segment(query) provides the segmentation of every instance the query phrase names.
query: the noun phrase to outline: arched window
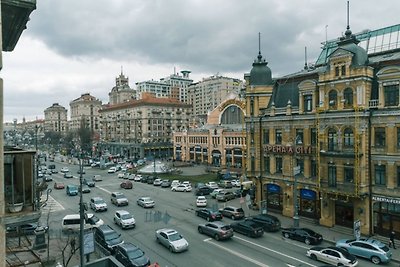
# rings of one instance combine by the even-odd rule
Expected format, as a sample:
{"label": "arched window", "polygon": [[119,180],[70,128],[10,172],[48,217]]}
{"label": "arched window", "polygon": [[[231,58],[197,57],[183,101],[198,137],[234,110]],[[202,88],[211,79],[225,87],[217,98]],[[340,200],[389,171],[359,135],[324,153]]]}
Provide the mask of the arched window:
{"label": "arched window", "polygon": [[353,130],[350,128],[346,128],[344,131],[344,141],[343,143],[345,147],[353,147],[354,145],[354,137]]}
{"label": "arched window", "polygon": [[344,106],[345,108],[349,108],[353,107],[354,103],[353,102],[353,90],[350,88],[346,88],[344,91],[343,95],[344,97]]}
{"label": "arched window", "polygon": [[335,90],[331,90],[328,95],[329,99],[329,108],[332,109],[336,109],[337,107],[337,92]]}
{"label": "arched window", "polygon": [[328,134],[328,151],[336,151],[337,149],[338,142],[338,138],[337,133],[335,129],[329,129]]}

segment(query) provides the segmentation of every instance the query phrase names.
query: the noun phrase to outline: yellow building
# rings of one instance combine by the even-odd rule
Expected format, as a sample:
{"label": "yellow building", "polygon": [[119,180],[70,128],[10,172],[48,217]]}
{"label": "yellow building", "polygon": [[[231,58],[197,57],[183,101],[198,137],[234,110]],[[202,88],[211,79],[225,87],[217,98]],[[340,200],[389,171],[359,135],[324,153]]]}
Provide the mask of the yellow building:
{"label": "yellow building", "polygon": [[271,72],[260,52],[250,73],[245,75],[246,83],[246,91],[247,175],[256,185],[256,194],[255,205],[265,204],[269,210],[294,218],[294,225],[298,222],[297,218],[309,218],[325,226],[339,225],[352,228],[355,222],[360,220],[362,234],[380,233],[386,235],[392,228],[400,235],[400,190],[392,190],[400,188],[400,122],[399,95],[400,73],[398,42],[377,46],[399,34],[400,25],[353,35],[348,26],[343,37],[325,43],[320,56],[314,66],[305,66],[304,70],[272,80]]}

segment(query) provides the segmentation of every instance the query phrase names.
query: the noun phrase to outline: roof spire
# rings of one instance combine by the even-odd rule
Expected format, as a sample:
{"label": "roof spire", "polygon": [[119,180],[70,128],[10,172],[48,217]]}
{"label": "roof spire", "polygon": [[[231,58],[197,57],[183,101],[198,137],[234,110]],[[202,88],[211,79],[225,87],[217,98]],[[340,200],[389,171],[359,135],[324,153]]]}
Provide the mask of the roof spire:
{"label": "roof spire", "polygon": [[121,77],[123,74],[123,66],[121,64]]}
{"label": "roof spire", "polygon": [[307,57],[307,48],[305,45],[305,61],[304,70],[308,70]]}
{"label": "roof spire", "polygon": [[349,16],[349,1],[347,1],[347,25],[345,33],[346,38],[350,38],[352,34],[351,29],[350,31]]}
{"label": "roof spire", "polygon": [[259,41],[258,39],[259,43],[259,51],[258,56],[258,60],[260,63],[262,58],[261,51],[261,33],[260,32],[258,33],[259,37],[258,35],[259,39],[258,37]]}

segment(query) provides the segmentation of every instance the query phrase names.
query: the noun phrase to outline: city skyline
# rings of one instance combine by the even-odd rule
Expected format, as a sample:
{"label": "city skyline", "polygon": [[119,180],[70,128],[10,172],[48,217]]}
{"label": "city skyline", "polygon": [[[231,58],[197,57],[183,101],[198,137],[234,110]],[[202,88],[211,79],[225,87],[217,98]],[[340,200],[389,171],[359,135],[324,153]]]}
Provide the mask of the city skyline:
{"label": "city skyline", "polygon": [[[261,52],[268,62],[274,77],[298,71],[303,67],[305,62],[304,47],[307,47],[307,62],[315,62],[320,52],[321,42],[340,37],[346,28],[346,1],[311,1],[307,7],[294,1],[254,1],[250,3],[220,1],[216,2],[199,1],[172,2],[122,1],[87,1],[80,3],[73,1],[39,2],[13,53],[3,53],[4,105],[4,122],[10,122],[16,118],[20,123],[24,117],[28,120],[42,119],[44,110],[55,102],[69,109],[69,102],[88,92],[105,103],[109,102],[108,95],[121,71],[129,78],[131,88],[135,88],[135,83],[152,79],[157,80],[183,70],[191,70],[190,78],[195,82],[215,74],[241,79],[249,71],[259,49],[258,33],[261,33]],[[375,1],[350,1],[350,27],[354,34],[367,29],[372,30],[398,24],[396,13],[400,3],[384,0],[377,6]],[[336,10],[330,13],[325,10]]]}

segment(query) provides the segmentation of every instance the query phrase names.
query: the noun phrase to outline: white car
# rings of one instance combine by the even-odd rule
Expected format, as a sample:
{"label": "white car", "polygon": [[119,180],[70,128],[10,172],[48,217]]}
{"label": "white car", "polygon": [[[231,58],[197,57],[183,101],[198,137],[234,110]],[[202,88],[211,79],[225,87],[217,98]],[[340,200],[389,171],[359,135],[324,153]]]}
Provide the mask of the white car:
{"label": "white car", "polygon": [[214,189],[210,194],[210,195],[212,198],[216,198],[216,196],[222,192],[224,192],[224,189]]}
{"label": "white car", "polygon": [[207,205],[207,201],[206,197],[202,196],[198,196],[196,200],[196,206],[199,207],[206,207]]}
{"label": "white car", "polygon": [[135,220],[131,214],[127,211],[123,210],[118,210],[115,212],[114,219],[114,223],[118,225],[123,229],[130,228],[134,228],[135,226]]}
{"label": "white car", "polygon": [[163,245],[168,248],[171,252],[180,252],[188,249],[189,244],[188,244],[187,240],[183,238],[183,236],[179,234],[176,230],[172,229],[158,229],[155,234],[157,242]]}
{"label": "white car", "polygon": [[240,187],[241,185],[239,180],[231,180],[231,182],[232,186],[236,187]]}
{"label": "white car", "polygon": [[189,186],[191,186],[191,183],[188,181],[183,181],[182,184]]}
{"label": "white car", "polygon": [[142,175],[135,175],[134,180],[134,181],[139,182],[141,181],[142,177]]}
{"label": "white car", "polygon": [[315,260],[321,261],[332,265],[333,266],[347,266],[352,267],[357,266],[358,262],[357,258],[344,249],[335,247],[312,247],[307,251],[306,255],[312,259]]}
{"label": "white car", "polygon": [[205,185],[212,189],[218,189],[219,188],[217,183],[215,182],[207,182]]}
{"label": "white car", "polygon": [[173,180],[171,183],[171,188],[180,184],[180,181],[178,180]]}
{"label": "white car", "polygon": [[117,168],[115,167],[111,167],[108,169],[108,173],[113,173],[117,172]]}
{"label": "white car", "polygon": [[68,167],[62,167],[60,171],[60,172],[65,173],[69,172],[69,171]]}
{"label": "white car", "polygon": [[180,192],[190,192],[192,191],[192,187],[187,185],[181,184],[174,187],[171,187],[171,191]]}
{"label": "white car", "polygon": [[142,207],[145,208],[151,208],[155,206],[155,202],[152,198],[148,197],[141,197],[137,200],[137,204]]}
{"label": "white car", "polygon": [[120,179],[123,179],[124,178],[124,174],[125,173],[122,172],[118,173],[117,177]]}

